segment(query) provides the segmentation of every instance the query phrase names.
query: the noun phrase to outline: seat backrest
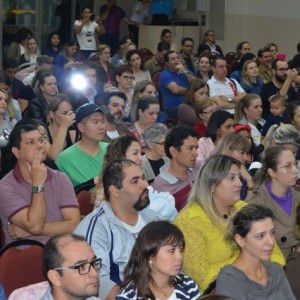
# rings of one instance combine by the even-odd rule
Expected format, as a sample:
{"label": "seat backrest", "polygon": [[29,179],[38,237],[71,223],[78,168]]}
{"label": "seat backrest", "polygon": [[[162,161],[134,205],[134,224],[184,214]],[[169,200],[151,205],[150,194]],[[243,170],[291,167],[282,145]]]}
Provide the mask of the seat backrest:
{"label": "seat backrest", "polygon": [[91,192],[85,190],[81,190],[77,195],[76,194],[79,205],[80,212],[81,216],[85,216],[89,214],[89,213],[93,211],[93,205],[91,202]]}
{"label": "seat backrest", "polygon": [[9,300],[32,300],[41,299],[47,291],[49,284],[47,281],[37,283],[33,284],[17,289],[11,293],[8,299]]}
{"label": "seat backrest", "polygon": [[142,48],[138,50],[138,52],[141,58],[142,58],[146,55],[154,55],[150,49],[146,48]]}
{"label": "seat backrest", "polygon": [[225,56],[225,61],[226,59],[227,64],[231,64],[231,66],[235,58],[235,52],[228,52]]}
{"label": "seat backrest", "polygon": [[28,240],[19,240],[11,243],[2,248],[0,252],[0,281],[4,288],[6,295],[8,296],[16,289],[31,284],[43,281],[46,279],[43,273],[42,268],[42,258],[44,245],[36,241]]}

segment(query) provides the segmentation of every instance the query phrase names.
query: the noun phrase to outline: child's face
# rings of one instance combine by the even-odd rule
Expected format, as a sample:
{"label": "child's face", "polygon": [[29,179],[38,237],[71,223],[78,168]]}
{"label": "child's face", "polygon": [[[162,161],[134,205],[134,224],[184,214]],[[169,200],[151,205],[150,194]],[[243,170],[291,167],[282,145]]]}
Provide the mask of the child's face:
{"label": "child's face", "polygon": [[270,111],[272,115],[277,116],[281,115],[285,109],[285,105],[280,101],[274,101],[270,103]]}

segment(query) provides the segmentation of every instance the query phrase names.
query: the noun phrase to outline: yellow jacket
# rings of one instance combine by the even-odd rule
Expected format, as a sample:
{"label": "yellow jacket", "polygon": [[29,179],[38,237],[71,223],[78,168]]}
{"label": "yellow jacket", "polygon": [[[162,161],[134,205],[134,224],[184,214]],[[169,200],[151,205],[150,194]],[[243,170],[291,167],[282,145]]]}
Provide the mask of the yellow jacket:
{"label": "yellow jacket", "polygon": [[[223,266],[233,263],[237,258],[239,254],[239,251],[232,253],[231,248],[224,238],[224,231],[223,231],[213,224],[201,207],[196,203],[191,203],[186,206],[177,216],[174,221],[183,233],[185,238],[185,246],[183,258],[183,269],[186,274],[194,279],[202,292],[206,289],[210,282],[216,277]],[[283,255],[277,245],[275,243],[271,260],[285,266],[285,260]],[[237,211],[248,203],[239,200],[234,206]]]}

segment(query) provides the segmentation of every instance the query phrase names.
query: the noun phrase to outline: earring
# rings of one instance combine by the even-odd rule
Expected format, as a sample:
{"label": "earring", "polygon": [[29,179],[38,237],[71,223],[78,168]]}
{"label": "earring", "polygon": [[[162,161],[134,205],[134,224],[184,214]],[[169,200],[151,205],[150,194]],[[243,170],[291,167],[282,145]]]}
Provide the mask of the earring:
{"label": "earring", "polygon": [[272,177],[272,182],[276,182],[276,178],[274,177]]}
{"label": "earring", "polygon": [[149,263],[152,264],[152,260],[150,258]]}

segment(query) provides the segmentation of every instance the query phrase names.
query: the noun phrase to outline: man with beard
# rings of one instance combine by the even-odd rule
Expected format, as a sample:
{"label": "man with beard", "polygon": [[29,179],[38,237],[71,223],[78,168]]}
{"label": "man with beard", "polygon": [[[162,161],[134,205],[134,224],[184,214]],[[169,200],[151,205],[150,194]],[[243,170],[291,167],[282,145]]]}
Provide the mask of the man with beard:
{"label": "man with beard", "polygon": [[297,100],[297,95],[295,91],[291,85],[297,76],[297,70],[295,69],[290,70],[286,61],[280,60],[276,60],[272,62],[273,79],[267,83],[262,86],[261,95],[263,107],[263,118],[269,115],[270,111],[270,105],[269,100],[271,96],[279,94],[285,98],[287,103]]}
{"label": "man with beard", "polygon": [[116,160],[107,166],[103,173],[103,185],[106,201],[101,204],[98,208],[84,218],[80,223],[75,230],[76,234],[84,236],[92,248],[96,256],[102,259],[102,267],[100,271],[100,279],[101,285],[99,293],[100,298],[109,300],[115,298],[119,290],[123,277],[124,269],[126,265],[136,238],[142,228],[147,224],[152,221],[163,219],[161,215],[148,208],[149,202],[147,183],[144,178],[141,168],[130,160],[123,159],[121,160]]}
{"label": "man with beard", "polygon": [[104,140],[105,142],[109,142],[113,139],[126,134],[126,126],[123,121],[124,116],[125,112],[127,98],[125,94],[122,92],[113,92],[109,93],[106,99],[105,103],[109,110],[109,112],[106,116],[106,135]]}
{"label": "man with beard", "polygon": [[184,37],[181,41],[181,46],[182,48],[179,54],[180,60],[184,67],[189,70],[195,74],[198,70],[197,63],[198,63],[198,59],[196,59],[193,53],[194,44],[194,40],[192,38],[188,37]]}

